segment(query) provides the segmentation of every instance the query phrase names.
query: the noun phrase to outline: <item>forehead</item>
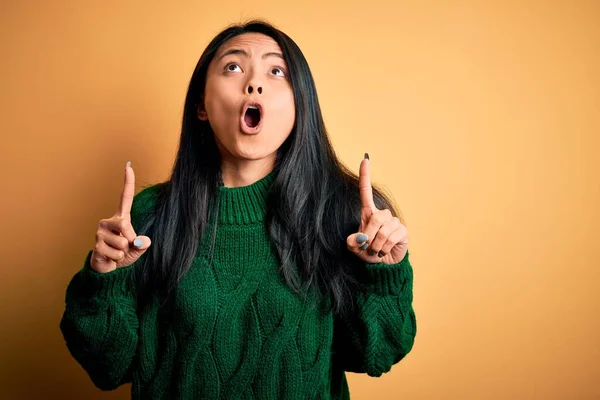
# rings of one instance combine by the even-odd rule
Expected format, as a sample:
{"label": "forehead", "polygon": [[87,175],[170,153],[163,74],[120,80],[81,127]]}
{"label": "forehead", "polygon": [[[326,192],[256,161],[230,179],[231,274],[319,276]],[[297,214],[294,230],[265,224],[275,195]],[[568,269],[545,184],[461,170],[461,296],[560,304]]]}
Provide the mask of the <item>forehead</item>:
{"label": "forehead", "polygon": [[274,39],[266,35],[258,33],[246,33],[234,37],[223,44],[219,49],[216,55],[217,58],[226,51],[233,48],[238,48],[244,50],[251,55],[260,55],[267,52],[282,52],[280,47]]}

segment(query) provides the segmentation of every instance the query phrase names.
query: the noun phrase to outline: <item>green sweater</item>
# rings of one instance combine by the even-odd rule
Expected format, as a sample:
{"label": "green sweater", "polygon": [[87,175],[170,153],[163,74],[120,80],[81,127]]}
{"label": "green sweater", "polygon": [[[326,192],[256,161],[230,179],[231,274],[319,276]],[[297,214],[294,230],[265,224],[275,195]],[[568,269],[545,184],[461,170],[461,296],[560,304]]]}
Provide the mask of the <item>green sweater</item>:
{"label": "green sweater", "polygon": [[[266,197],[271,179],[269,175],[251,185],[237,188],[220,187],[220,210],[212,260],[208,261],[209,245],[200,246],[197,257],[178,285],[167,324],[160,323],[162,316],[157,302],[141,309],[136,308],[135,288],[129,275],[135,264],[101,275],[90,268],[90,251],[82,268],[69,283],[66,293],[66,307],[60,326],[70,353],[81,364],[97,387],[108,391],[128,382],[132,383],[132,399],[349,399],[345,370],[378,376],[388,371],[411,350],[416,332],[416,323],[412,303],[412,269],[407,256],[396,265],[366,264],[366,290],[356,294],[358,305],[351,317],[342,319],[295,294],[283,281],[278,271],[278,262],[265,227]],[[135,196],[132,212],[132,223],[135,229],[143,215],[154,205],[158,184],[145,189]],[[212,233],[205,235],[208,244],[213,238]]]}

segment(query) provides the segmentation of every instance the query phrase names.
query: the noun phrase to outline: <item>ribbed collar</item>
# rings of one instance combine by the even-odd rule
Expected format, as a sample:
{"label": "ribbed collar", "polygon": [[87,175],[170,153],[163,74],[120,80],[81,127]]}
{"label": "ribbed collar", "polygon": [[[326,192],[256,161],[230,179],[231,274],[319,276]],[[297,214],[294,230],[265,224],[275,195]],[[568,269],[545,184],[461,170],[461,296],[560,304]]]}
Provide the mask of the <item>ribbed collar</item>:
{"label": "ribbed collar", "polygon": [[230,225],[245,225],[264,221],[266,214],[266,203],[268,192],[274,176],[273,170],[268,175],[249,185],[241,187],[230,188],[223,186],[219,186],[219,224]]}

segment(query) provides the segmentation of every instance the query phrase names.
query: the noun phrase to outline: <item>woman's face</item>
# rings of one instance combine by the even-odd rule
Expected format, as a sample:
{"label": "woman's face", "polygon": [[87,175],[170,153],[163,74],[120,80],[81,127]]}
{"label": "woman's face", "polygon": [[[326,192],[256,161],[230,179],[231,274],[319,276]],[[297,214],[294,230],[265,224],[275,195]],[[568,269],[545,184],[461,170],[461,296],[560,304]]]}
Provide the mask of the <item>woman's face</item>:
{"label": "woman's face", "polygon": [[201,120],[208,121],[215,135],[216,141],[223,158],[243,160],[257,160],[275,158],[276,152],[291,132],[295,121],[295,108],[293,92],[287,74],[287,68],[280,46],[271,38],[263,34],[249,33],[234,37],[221,46],[208,68],[205,90],[204,104],[198,108],[198,116]]}

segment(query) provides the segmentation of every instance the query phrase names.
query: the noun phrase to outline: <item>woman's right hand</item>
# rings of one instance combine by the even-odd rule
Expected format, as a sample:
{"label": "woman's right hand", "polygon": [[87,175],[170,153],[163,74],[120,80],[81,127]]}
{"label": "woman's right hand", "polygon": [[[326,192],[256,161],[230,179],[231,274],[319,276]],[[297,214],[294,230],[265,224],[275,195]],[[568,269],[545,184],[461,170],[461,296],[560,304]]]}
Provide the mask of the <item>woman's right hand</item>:
{"label": "woman's right hand", "polygon": [[111,218],[106,219],[102,219],[99,223],[96,235],[96,242],[91,256],[90,263],[91,268],[97,272],[101,273],[105,273],[113,271],[118,268],[132,265],[149,247],[152,244],[150,238],[146,236],[137,236],[131,223],[131,211],[135,190],[135,177],[133,169],[128,161],[125,170],[125,179],[119,209]]}

